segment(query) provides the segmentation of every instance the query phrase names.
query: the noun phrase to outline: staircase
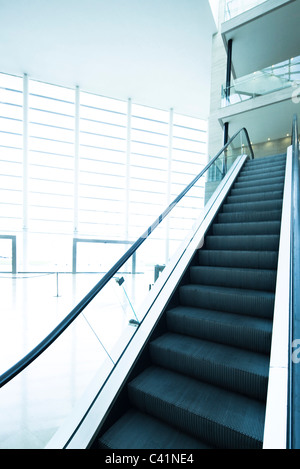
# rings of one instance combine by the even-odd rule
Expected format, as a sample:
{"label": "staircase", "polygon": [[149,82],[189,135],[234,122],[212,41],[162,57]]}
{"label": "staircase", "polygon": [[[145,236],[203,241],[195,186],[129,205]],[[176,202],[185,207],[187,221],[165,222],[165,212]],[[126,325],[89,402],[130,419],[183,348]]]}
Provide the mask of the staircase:
{"label": "staircase", "polygon": [[162,449],[249,448],[262,449],[272,328],[285,166],[286,155],[278,155],[246,162],[209,231],[206,237],[204,247],[196,253],[196,261],[189,266],[189,282],[178,287],[178,304],[165,312],[166,331],[148,344],[148,352],[151,363],[127,384],[127,398],[130,404],[129,409],[97,439],[98,448],[121,449]]}

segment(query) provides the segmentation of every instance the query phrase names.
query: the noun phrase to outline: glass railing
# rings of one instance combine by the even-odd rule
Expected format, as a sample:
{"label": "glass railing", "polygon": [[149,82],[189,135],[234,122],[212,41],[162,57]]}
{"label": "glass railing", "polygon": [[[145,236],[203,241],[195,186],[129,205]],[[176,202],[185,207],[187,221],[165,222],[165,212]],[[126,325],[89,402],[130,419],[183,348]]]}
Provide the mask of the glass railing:
{"label": "glass railing", "polygon": [[298,87],[300,82],[300,56],[298,56],[264,69],[234,80],[233,86],[227,87],[224,84],[221,91],[222,99],[222,107],[234,104],[261,96],[288,88]]}
{"label": "glass railing", "polygon": [[[6,371],[2,369],[0,379],[0,448],[44,448],[62,425],[66,425],[78,408],[84,404],[88,407],[111,373],[129,343],[138,330],[148,312],[145,307],[150,290],[162,283],[164,270],[178,254],[183,252],[199,227],[207,204],[232,167],[237,158],[244,153],[254,158],[247,130],[242,128],[229,141],[128,250],[44,340],[31,350],[30,345],[35,339],[27,340],[33,324],[23,324],[27,332],[21,339],[24,357]],[[20,338],[11,336],[12,345]],[[43,315],[43,304],[39,306]]]}
{"label": "glass railing", "polygon": [[238,16],[240,14],[261,4],[269,0],[226,0],[224,6],[224,21],[227,21],[234,17]]}

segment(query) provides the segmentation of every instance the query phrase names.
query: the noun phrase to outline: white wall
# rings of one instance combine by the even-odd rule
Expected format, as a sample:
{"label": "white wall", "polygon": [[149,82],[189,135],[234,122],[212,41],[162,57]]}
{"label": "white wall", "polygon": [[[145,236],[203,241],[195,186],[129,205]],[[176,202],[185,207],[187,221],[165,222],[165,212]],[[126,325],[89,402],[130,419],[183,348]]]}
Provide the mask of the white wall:
{"label": "white wall", "polygon": [[0,71],[15,74],[27,73],[33,78],[68,86],[78,85],[83,89],[105,95],[122,99],[130,97],[136,102],[156,107],[165,108],[174,107],[177,112],[204,118],[209,114],[211,46],[211,37],[216,28],[208,0],[0,0]]}

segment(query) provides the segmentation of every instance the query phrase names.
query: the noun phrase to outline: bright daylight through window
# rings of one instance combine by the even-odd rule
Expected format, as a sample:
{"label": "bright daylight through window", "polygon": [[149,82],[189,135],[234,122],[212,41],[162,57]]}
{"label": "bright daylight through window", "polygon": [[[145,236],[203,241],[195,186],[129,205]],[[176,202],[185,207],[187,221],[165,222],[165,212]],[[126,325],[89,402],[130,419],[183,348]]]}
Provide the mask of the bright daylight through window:
{"label": "bright daylight through window", "polygon": [[[101,96],[84,91],[36,81],[27,76],[19,77],[0,73],[0,235],[17,235],[18,255],[18,271],[72,270],[72,237],[85,237],[105,240],[134,241],[143,232],[204,166],[207,160],[207,122],[201,119],[180,115],[172,110],[161,110],[134,103]],[[200,202],[198,193],[197,200],[191,195],[183,217],[192,220]],[[6,271],[11,263],[4,240],[0,240],[1,270]],[[177,241],[181,228],[177,220],[182,217],[175,214],[169,234],[170,243]],[[96,270],[97,256],[77,268],[86,270]]]}

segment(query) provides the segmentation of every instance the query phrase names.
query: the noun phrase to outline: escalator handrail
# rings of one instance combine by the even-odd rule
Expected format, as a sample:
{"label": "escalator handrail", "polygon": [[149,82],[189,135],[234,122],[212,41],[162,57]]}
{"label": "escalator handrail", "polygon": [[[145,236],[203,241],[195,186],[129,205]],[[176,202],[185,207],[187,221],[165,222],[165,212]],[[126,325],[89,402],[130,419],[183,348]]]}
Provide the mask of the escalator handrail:
{"label": "escalator handrail", "polygon": [[254,154],[247,129],[243,127],[233,135],[216,155],[194,179],[186,187],[143,234],[126,252],[90,291],[56,327],[34,348],[19,361],[0,376],[0,388],[6,384],[21,372],[45,351],[73,322],[94,298],[114,276],[131,256],[135,253],[140,246],[149,236],[186,194],[206,172],[235,139],[240,134],[244,133],[245,135],[252,159],[254,159]]}
{"label": "escalator handrail", "polygon": [[300,172],[299,149],[298,117],[296,113],[293,118],[292,137],[291,141],[292,147],[292,192],[291,215],[291,245],[290,284],[290,336],[291,352],[289,355],[289,392],[288,415],[289,420],[287,445],[289,449],[299,449],[300,445],[300,425],[298,417],[300,408],[298,393],[299,379],[300,381],[299,364],[294,365],[292,357],[293,342],[296,338],[298,343],[300,335],[299,317],[300,309],[300,295],[299,291],[300,273],[300,257],[299,253],[300,239]]}

